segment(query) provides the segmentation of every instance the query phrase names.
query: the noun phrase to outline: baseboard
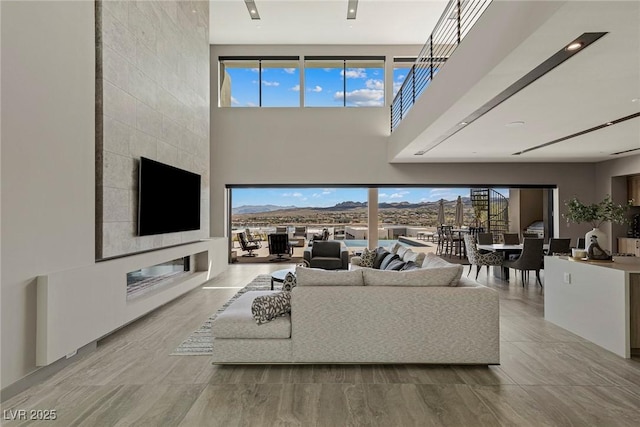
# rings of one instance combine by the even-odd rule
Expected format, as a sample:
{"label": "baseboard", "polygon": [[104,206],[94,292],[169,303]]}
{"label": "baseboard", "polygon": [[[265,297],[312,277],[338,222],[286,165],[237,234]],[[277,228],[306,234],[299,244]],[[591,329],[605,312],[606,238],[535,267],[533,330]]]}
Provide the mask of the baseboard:
{"label": "baseboard", "polygon": [[97,340],[80,348],[74,356],[67,358],[65,357],[56,361],[33,372],[12,384],[0,390],[0,402],[4,402],[8,400],[31,387],[41,383],[60,371],[72,363],[85,356],[95,351],[97,347]]}

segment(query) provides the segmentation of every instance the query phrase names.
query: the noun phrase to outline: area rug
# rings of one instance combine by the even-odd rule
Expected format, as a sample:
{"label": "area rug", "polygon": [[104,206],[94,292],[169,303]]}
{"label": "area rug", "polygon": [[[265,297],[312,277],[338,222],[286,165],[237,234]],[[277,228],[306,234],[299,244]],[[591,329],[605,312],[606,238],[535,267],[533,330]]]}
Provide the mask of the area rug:
{"label": "area rug", "polygon": [[249,284],[248,284],[240,290],[215,313],[210,316],[207,320],[172,352],[171,355],[189,356],[196,355],[212,355],[213,351],[213,339],[211,333],[211,323],[219,314],[241,295],[248,291],[265,290],[270,290],[271,276],[267,274],[256,276]]}

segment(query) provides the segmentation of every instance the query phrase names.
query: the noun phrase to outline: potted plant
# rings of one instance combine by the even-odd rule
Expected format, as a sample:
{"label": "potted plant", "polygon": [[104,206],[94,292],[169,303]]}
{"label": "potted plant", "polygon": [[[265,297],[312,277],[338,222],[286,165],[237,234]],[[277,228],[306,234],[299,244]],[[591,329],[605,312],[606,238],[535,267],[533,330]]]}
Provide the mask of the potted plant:
{"label": "potted plant", "polygon": [[615,204],[611,199],[609,194],[602,201],[592,204],[585,204],[576,198],[572,198],[564,203],[567,208],[567,212],[563,216],[568,223],[590,223],[593,229],[585,235],[585,244],[588,246],[591,236],[595,235],[598,239],[600,246],[608,246],[605,240],[606,234],[599,229],[601,224],[608,221],[613,223],[622,224],[628,223],[627,212],[632,203],[631,199],[626,205]]}

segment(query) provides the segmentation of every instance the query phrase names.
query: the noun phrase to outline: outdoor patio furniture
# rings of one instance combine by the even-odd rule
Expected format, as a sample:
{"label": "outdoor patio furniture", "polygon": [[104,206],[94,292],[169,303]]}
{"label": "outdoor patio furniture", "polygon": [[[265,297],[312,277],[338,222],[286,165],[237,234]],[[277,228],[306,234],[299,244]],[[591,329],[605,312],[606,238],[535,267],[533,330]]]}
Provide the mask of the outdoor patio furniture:
{"label": "outdoor patio furniture", "polygon": [[250,243],[248,240],[245,232],[240,232],[236,234],[242,250],[249,253],[241,255],[244,257],[252,257],[257,255],[252,251],[259,249],[260,245],[257,243]]}
{"label": "outdoor patio furniture", "polygon": [[316,241],[313,246],[306,248],[303,255],[304,260],[308,262],[310,267],[315,268],[320,268],[330,270],[347,270],[349,265],[348,249],[344,243],[337,241]]}
{"label": "outdoor patio furniture", "polygon": [[288,257],[292,257],[292,249],[289,243],[288,234],[284,233],[274,233],[268,235],[269,247],[269,255],[276,255],[276,258],[271,258],[270,261],[281,261],[288,260],[290,259],[283,256],[287,255]]}

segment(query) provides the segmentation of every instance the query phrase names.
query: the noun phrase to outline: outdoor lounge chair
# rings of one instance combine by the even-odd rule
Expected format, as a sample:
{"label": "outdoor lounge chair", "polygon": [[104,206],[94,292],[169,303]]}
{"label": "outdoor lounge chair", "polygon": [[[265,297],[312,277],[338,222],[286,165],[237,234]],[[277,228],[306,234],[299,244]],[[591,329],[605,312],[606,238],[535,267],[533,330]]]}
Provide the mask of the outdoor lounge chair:
{"label": "outdoor lounge chair", "polygon": [[243,251],[248,252],[247,254],[243,254],[242,256],[248,257],[257,256],[252,251],[259,249],[260,245],[256,243],[250,243],[247,238],[245,232],[240,232],[236,235],[238,236],[238,240]]}
{"label": "outdoor lounge chair", "polygon": [[282,261],[289,260],[289,258],[284,258],[285,254],[286,255],[291,258],[292,254],[292,249],[289,243],[288,234],[284,233],[274,233],[268,235],[269,247],[269,255],[276,255],[276,258],[271,258],[270,261]]}

